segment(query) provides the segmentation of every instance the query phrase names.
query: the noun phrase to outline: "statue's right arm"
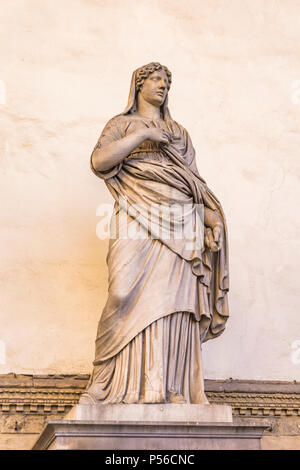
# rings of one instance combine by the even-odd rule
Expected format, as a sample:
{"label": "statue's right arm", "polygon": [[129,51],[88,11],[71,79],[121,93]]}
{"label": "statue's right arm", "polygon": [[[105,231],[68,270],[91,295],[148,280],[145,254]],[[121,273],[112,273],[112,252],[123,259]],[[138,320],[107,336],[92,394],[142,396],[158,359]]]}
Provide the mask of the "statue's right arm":
{"label": "statue's right arm", "polygon": [[134,132],[118,140],[112,142],[106,145],[99,148],[95,148],[92,154],[92,163],[96,171],[104,171],[108,170],[119,163],[125,158],[148,137],[147,133],[148,129],[146,128]]}
{"label": "statue's right arm", "polygon": [[105,171],[110,169],[115,166],[127,157],[132,151],[146,140],[148,139],[166,144],[170,142],[170,136],[168,132],[159,128],[150,128],[144,127],[122,138],[99,148],[97,146],[94,150],[91,157],[93,166],[96,171]]}

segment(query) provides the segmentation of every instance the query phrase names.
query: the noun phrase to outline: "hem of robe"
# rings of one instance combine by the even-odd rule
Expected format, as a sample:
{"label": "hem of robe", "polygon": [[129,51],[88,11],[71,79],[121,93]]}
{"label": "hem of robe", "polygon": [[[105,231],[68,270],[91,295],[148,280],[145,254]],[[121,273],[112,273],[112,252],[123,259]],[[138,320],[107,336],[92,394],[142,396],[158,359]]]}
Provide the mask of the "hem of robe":
{"label": "hem of robe", "polygon": [[188,311],[179,311],[157,320],[153,322],[131,340],[118,354],[94,367],[87,389],[80,399],[80,403],[167,403],[208,403],[204,390],[204,385],[201,342],[199,331],[199,324]]}

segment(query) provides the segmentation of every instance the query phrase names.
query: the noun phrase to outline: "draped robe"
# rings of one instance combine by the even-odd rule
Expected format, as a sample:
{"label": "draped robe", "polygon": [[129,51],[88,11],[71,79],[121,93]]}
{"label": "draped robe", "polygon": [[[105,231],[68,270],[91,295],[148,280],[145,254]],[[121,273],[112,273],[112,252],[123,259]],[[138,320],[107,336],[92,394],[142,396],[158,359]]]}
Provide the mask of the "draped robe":
{"label": "draped robe", "polygon": [[[107,259],[109,277],[108,298],[98,325],[94,368],[85,397],[100,403],[151,403],[171,401],[178,402],[206,403],[201,356],[201,343],[218,336],[223,332],[228,315],[227,293],[228,289],[228,255],[226,223],[221,205],[199,174],[196,166],[194,149],[187,131],[179,124],[170,118],[155,121],[132,114],[115,116],[104,128],[96,147],[100,147],[120,139],[143,126],[158,126],[167,129],[173,136],[172,143],[163,146],[153,141],[145,141],[120,163],[106,171],[98,171],[91,165],[95,174],[104,180],[115,201],[115,209],[111,224],[112,230]],[[176,227],[183,219],[196,230],[196,237],[200,238],[201,225],[196,207],[201,205],[216,212],[222,220],[224,228],[224,240],[220,251],[213,253],[202,243],[195,243],[195,237],[191,239],[185,235],[176,238]],[[164,230],[164,221],[150,210],[157,204],[162,206],[189,207],[187,212],[174,215],[175,221],[167,234]],[[132,233],[142,233],[140,237],[121,236],[124,227]]]}

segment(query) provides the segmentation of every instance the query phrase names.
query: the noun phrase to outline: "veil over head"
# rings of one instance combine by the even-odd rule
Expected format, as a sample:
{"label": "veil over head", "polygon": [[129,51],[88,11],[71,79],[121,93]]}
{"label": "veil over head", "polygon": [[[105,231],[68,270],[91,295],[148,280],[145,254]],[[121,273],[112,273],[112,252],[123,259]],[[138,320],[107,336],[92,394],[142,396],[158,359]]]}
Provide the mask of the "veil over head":
{"label": "veil over head", "polygon": [[[128,101],[127,105],[125,109],[121,114],[122,115],[132,114],[136,112],[137,112],[137,95],[138,93],[136,89],[136,80],[137,72],[144,67],[140,67],[133,72],[131,81],[130,90]],[[171,119],[171,117],[168,106],[168,94],[167,94],[164,102],[161,108],[163,119]]]}

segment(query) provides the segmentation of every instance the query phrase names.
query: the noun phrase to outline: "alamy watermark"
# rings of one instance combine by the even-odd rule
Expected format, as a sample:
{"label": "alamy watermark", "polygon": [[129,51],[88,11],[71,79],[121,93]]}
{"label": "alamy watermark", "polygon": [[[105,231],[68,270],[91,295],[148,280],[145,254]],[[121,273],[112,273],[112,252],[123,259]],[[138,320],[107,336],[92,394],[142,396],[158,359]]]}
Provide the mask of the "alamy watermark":
{"label": "alamy watermark", "polygon": [[6,86],[4,81],[0,79],[0,105],[5,105],[6,103]]}
{"label": "alamy watermark", "polygon": [[168,204],[148,203],[129,204],[125,198],[120,197],[115,204],[100,204],[97,208],[96,215],[101,218],[97,225],[96,232],[98,238],[102,240],[108,238],[128,239],[135,240],[150,238],[155,239],[169,240],[175,242],[179,240],[183,240],[185,244],[185,248],[189,250],[201,250],[204,238],[204,205],[191,203],[183,204]]}
{"label": "alamy watermark", "polygon": [[293,350],[291,353],[291,360],[294,365],[296,365],[300,364],[300,339],[296,340],[294,340],[291,345],[291,347]]}
{"label": "alamy watermark", "polygon": [[291,96],[291,100],[293,104],[298,105],[300,104],[300,80],[294,80],[292,83],[292,87],[293,91]]}
{"label": "alamy watermark", "polygon": [[4,341],[2,340],[0,340],[0,365],[5,365],[6,363],[6,346]]}

